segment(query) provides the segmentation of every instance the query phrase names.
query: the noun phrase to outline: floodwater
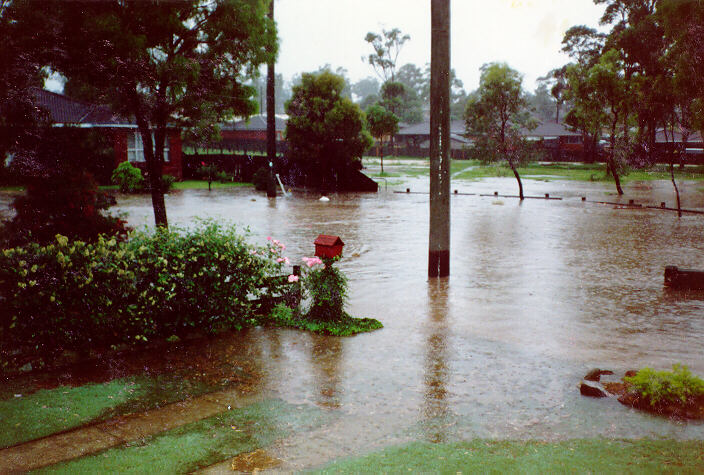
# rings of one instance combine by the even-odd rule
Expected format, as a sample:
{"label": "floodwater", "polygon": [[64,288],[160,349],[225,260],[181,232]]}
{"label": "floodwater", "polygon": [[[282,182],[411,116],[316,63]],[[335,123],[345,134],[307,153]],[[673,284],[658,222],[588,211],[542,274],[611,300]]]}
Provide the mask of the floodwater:
{"label": "floodwater", "polygon": [[[214,365],[225,365],[228,358],[248,360],[258,375],[250,390],[264,398],[278,397],[294,403],[310,403],[332,413],[333,421],[308,436],[281,442],[277,456],[300,468],[314,465],[328,459],[408,440],[440,441],[471,438],[533,438],[549,440],[582,437],[656,437],[704,439],[704,424],[665,420],[629,409],[612,400],[596,400],[580,396],[577,385],[585,373],[595,367],[612,369],[618,374],[645,366],[667,369],[674,363],[684,363],[696,374],[704,375],[704,293],[687,294],[663,288],[664,266],[704,268],[704,215],[686,215],[678,220],[676,213],[649,209],[621,209],[591,201],[617,201],[612,184],[524,180],[526,194],[560,196],[560,201],[456,195],[452,197],[451,278],[427,280],[428,194],[395,193],[391,190],[428,191],[428,178],[415,178],[376,194],[333,194],[328,202],[318,202],[319,195],[298,193],[272,200],[250,188],[176,191],[166,196],[170,224],[192,226],[198,217],[249,227],[251,243],[264,244],[268,235],[283,241],[293,262],[312,255],[317,234],[339,234],[345,243],[344,258],[338,265],[349,276],[349,314],[380,319],[385,327],[378,331],[349,338],[326,337],[292,330],[255,328],[237,334],[237,341],[222,341],[207,350]],[[623,200],[659,206],[662,200],[672,206],[673,192],[669,182],[629,183]],[[516,194],[515,179],[500,178],[453,182],[452,187],[462,193]],[[120,196],[117,205],[134,227],[154,222],[148,196]],[[704,209],[704,195],[694,183],[681,186],[685,208]]]}

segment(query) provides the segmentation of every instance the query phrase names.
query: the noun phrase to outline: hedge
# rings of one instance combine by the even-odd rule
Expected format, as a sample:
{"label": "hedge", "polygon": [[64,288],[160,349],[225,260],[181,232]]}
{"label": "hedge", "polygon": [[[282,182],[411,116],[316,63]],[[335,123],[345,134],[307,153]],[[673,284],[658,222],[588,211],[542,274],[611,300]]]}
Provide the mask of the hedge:
{"label": "hedge", "polygon": [[281,248],[272,242],[266,247],[253,247],[233,228],[207,222],[195,230],[176,229],[133,233],[125,243],[102,237],[95,243],[77,242],[57,234],[55,243],[44,246],[33,244],[0,251],[0,342],[21,342],[43,353],[63,349],[79,350],[104,345],[133,342],[188,333],[194,328],[210,333],[225,328],[242,328],[255,310],[253,301],[263,293],[278,291],[267,278],[282,272]]}

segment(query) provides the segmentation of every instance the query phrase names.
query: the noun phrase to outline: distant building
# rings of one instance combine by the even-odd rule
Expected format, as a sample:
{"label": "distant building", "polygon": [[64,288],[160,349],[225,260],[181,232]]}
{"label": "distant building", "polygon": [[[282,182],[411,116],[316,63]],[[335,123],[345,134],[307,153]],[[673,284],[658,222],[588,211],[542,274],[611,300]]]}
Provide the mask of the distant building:
{"label": "distant building", "polygon": [[701,133],[697,131],[687,131],[678,127],[673,131],[666,132],[662,129],[658,129],[656,133],[656,146],[659,151],[664,152],[672,151],[676,150],[685,154],[685,160],[689,162],[699,162],[704,160],[704,144]]}
{"label": "distant building", "polygon": [[[583,149],[582,138],[581,134],[570,130],[561,123],[547,122],[541,122],[534,130],[523,129],[522,133],[529,141],[540,141],[550,160],[564,160],[581,153]],[[428,156],[430,133],[430,125],[428,120],[402,128],[396,135],[397,152],[402,155],[419,156]],[[450,125],[451,141],[451,153],[454,158],[464,158],[469,155],[465,151],[473,144],[472,138],[466,136],[465,122],[461,120],[453,120]]]}
{"label": "distant building", "polygon": [[[195,144],[187,144],[196,148],[207,148],[219,150],[224,150],[250,152],[258,151],[259,152],[266,152],[267,130],[267,116],[259,114],[251,116],[247,119],[241,119],[233,122],[220,125],[221,133],[221,140],[210,144],[206,147],[200,147]],[[285,148],[284,141],[284,134],[288,116],[284,115],[276,115],[275,126],[278,153],[282,152]]]}
{"label": "distant building", "polygon": [[547,156],[543,158],[555,161],[565,161],[580,158],[584,149],[582,135],[581,133],[569,130],[563,123],[547,122],[540,122],[538,126],[532,130],[523,129],[522,133],[528,140],[540,142]]}
{"label": "distant building", "polygon": [[[427,157],[429,156],[430,139],[430,123],[428,119],[422,122],[401,128],[395,136],[395,151],[396,155]],[[450,146],[452,158],[456,158],[461,159],[466,158],[466,150],[472,143],[471,139],[465,138],[465,123],[461,120],[453,120],[450,125]]]}

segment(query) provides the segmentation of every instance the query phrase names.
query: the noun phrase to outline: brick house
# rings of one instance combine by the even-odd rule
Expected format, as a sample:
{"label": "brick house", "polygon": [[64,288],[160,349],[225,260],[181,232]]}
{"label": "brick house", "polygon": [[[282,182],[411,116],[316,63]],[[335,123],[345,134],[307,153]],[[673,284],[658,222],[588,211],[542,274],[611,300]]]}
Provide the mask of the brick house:
{"label": "brick house", "polygon": [[[134,121],[128,120],[115,114],[106,107],[88,104],[75,100],[64,95],[41,89],[34,89],[38,106],[46,111],[55,127],[74,127],[97,130],[111,137],[114,151],[113,169],[122,162],[128,161],[144,171],[146,167],[141,136]],[[172,128],[167,130],[167,138],[165,142],[163,173],[171,175],[181,180],[183,176],[182,163],[182,143],[179,129]]]}

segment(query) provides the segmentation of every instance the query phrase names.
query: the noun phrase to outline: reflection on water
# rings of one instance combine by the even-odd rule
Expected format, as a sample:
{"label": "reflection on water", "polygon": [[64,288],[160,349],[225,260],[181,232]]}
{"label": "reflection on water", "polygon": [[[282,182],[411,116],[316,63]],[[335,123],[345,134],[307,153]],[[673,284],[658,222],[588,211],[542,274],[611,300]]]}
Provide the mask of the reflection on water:
{"label": "reflection on water", "polygon": [[432,280],[428,285],[428,318],[425,331],[426,332],[424,370],[423,380],[425,388],[423,403],[421,414],[426,421],[428,430],[427,436],[431,442],[445,442],[447,434],[445,430],[450,423],[450,411],[447,400],[447,386],[449,382],[450,369],[448,365],[448,326],[445,320],[448,313],[448,298],[449,278]]}
{"label": "reflection on water", "polygon": [[[647,366],[666,368],[677,361],[688,365],[695,373],[704,374],[704,295],[669,292],[662,287],[665,265],[704,268],[704,217],[644,209],[626,210],[581,201],[581,197],[613,201],[632,198],[650,204],[673,200],[668,182],[629,185],[624,198],[613,196],[607,183],[529,182],[529,195],[564,196],[562,201],[496,199],[473,196],[452,196],[452,275],[449,280],[427,281],[428,196],[419,194],[340,194],[323,204],[314,193],[270,200],[252,189],[192,190],[171,193],[166,199],[170,223],[191,227],[197,217],[237,223],[251,230],[250,241],[263,245],[267,235],[284,241],[293,262],[314,252],[313,240],[321,233],[340,235],[345,242],[344,259],[338,264],[349,277],[351,315],[378,317],[386,328],[351,338],[334,338],[281,329],[254,329],[208,343],[207,352],[191,364],[203,373],[210,364],[221,375],[240,366],[258,376],[248,381],[251,394],[275,395],[297,403],[307,402],[334,412],[340,419],[305,441],[291,441],[289,457],[336,446],[342,451],[394,442],[418,431],[429,440],[448,440],[454,437],[542,438],[662,436],[680,438],[704,438],[704,424],[665,421],[629,410],[614,401],[596,401],[579,396],[576,384],[592,366],[620,371]],[[151,204],[147,196],[121,196],[117,203],[136,227],[153,222]],[[452,183],[461,192],[514,194],[515,182],[507,178]],[[704,195],[694,186],[686,186],[686,207],[704,208]],[[404,185],[420,192],[428,189],[427,179],[417,178]]]}

